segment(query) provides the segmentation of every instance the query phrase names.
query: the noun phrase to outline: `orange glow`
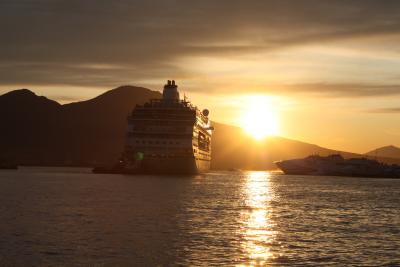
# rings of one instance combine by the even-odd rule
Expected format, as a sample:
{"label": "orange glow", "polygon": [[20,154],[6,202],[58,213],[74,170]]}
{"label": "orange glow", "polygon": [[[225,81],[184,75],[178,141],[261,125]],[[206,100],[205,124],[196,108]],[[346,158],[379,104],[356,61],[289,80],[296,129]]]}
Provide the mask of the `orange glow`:
{"label": "orange glow", "polygon": [[272,198],[272,194],[270,186],[270,174],[266,172],[250,172],[248,175],[246,194],[248,197],[246,203],[252,210],[247,214],[245,238],[246,240],[244,247],[249,256],[252,261],[251,266],[256,265],[264,265],[267,260],[274,257],[274,255],[270,250],[270,246],[260,245],[260,243],[269,244],[274,240],[276,234],[273,228],[274,223],[272,222],[270,217],[273,209],[270,207],[269,203]]}
{"label": "orange glow", "polygon": [[264,96],[251,96],[246,98],[245,109],[244,113],[241,119],[241,124],[245,131],[256,139],[260,140],[266,137],[271,136],[277,135],[279,132],[278,121],[276,112],[271,104],[271,100]]}

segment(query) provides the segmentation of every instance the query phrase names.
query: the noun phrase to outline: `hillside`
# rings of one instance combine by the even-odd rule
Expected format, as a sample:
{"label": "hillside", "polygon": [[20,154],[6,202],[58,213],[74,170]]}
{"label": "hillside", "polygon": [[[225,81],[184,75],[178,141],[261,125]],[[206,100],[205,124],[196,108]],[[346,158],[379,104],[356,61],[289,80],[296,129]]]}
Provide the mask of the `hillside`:
{"label": "hillside", "polygon": [[400,148],[390,145],[391,146],[387,146],[379,148],[378,148],[367,153],[366,154],[366,155],[374,157],[383,157],[392,158],[396,158],[400,159]]}
{"label": "hillside", "polygon": [[62,105],[56,102],[35,94],[28,90],[17,90],[0,96],[0,110],[4,125],[8,125],[0,134],[0,158],[9,158],[23,164],[54,165],[90,165],[116,160],[123,146],[126,126],[126,118],[136,104],[141,104],[152,98],[159,98],[162,94],[144,88],[129,86],[122,86],[107,92],[91,100]]}
{"label": "hillside", "polygon": [[[0,133],[0,157],[16,161],[20,164],[33,165],[77,165],[92,166],[98,164],[106,164],[116,161],[123,148],[127,123],[126,118],[136,104],[142,104],[150,99],[162,97],[159,92],[140,87],[128,86],[122,86],[109,91],[90,100],[61,105],[54,101],[42,96],[38,96],[26,89],[13,91],[0,96],[0,113],[2,117],[3,129]],[[279,160],[307,156],[311,154],[327,155],[338,152],[315,145],[279,137],[269,138],[261,142],[256,141],[244,133],[241,128],[218,123],[214,123],[215,130],[212,142],[212,168],[217,169],[227,169],[231,168],[248,169],[266,169],[275,168],[274,161]],[[340,152],[344,157],[356,157],[360,155],[344,152]],[[399,159],[380,159],[386,162],[400,162]]]}

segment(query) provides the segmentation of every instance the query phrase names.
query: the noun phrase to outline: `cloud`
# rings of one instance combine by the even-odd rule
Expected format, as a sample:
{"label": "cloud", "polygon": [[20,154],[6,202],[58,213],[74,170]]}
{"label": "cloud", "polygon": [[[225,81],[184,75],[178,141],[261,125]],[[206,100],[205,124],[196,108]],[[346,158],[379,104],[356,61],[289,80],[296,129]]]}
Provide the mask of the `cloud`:
{"label": "cloud", "polygon": [[53,96],[52,99],[57,102],[62,104],[65,103],[77,102],[82,101],[82,99],[78,97],[66,96]]}
{"label": "cloud", "polygon": [[[118,0],[114,1],[92,0],[81,1],[75,0],[2,0],[0,4],[0,80],[2,84],[55,84],[89,86],[115,86],[140,80],[170,77],[183,77],[197,75],[174,63],[179,59],[188,56],[234,57],[238,55],[280,50],[290,47],[319,42],[400,33],[400,1],[358,0],[348,1],[342,0],[332,1],[306,0],[240,1],[236,0],[220,1],[154,0],[150,1]],[[358,95],[376,95],[376,88],[365,86],[355,88],[350,85],[314,85],[308,84],[292,89],[307,92],[319,92],[327,90]],[[398,90],[391,87],[382,87],[390,93]],[[96,68],[92,66],[116,66],[112,68]],[[363,94],[361,88],[366,90]]]}
{"label": "cloud", "polygon": [[[305,95],[318,97],[341,98],[355,98],[378,97],[387,97],[400,95],[400,84],[394,84],[390,85],[382,84],[343,83],[309,83],[287,84],[266,84],[254,83],[248,82],[246,88],[240,87],[235,87],[228,83],[222,83],[218,84],[216,89],[210,91],[214,93],[229,94],[237,94],[250,93],[259,94],[282,95],[303,96]],[[200,87],[194,87],[194,91],[199,91],[204,87],[209,88],[210,84],[200,84]]]}
{"label": "cloud", "polygon": [[354,84],[332,83],[310,83],[306,84],[297,84],[286,86],[281,87],[281,90],[291,93],[309,93],[317,95],[328,95],[334,97],[372,97],[387,96],[400,95],[400,84],[389,85],[383,84]]}
{"label": "cloud", "polygon": [[391,108],[380,108],[367,110],[368,113],[372,113],[385,114],[396,114],[400,113],[400,107],[393,107]]}

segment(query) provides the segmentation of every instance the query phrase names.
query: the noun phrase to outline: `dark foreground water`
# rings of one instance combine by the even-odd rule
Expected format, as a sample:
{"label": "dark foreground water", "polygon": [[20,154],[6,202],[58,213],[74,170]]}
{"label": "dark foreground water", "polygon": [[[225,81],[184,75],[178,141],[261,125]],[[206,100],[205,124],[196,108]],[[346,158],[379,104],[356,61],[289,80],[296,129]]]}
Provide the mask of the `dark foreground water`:
{"label": "dark foreground water", "polygon": [[35,168],[16,171],[0,171],[0,266],[197,266],[270,266],[400,266],[400,180],[384,179],[364,179],[329,177],[310,177],[275,175],[264,172],[252,172],[240,173],[218,172],[190,177],[171,177],[104,175],[92,174],[83,169],[52,169]]}

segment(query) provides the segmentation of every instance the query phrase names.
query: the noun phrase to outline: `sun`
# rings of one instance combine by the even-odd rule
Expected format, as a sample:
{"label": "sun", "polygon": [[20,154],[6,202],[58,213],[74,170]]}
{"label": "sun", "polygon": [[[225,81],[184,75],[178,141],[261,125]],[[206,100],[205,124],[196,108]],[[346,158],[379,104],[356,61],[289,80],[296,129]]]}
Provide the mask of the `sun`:
{"label": "sun", "polygon": [[273,136],[278,134],[279,130],[278,123],[277,114],[272,103],[271,99],[265,96],[250,96],[245,98],[244,104],[245,104],[244,110],[241,119],[241,125],[248,134],[252,136],[257,140],[261,140],[269,136]]}

